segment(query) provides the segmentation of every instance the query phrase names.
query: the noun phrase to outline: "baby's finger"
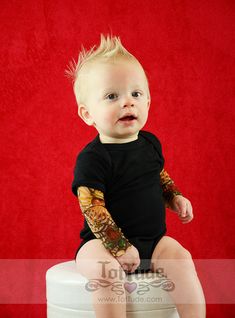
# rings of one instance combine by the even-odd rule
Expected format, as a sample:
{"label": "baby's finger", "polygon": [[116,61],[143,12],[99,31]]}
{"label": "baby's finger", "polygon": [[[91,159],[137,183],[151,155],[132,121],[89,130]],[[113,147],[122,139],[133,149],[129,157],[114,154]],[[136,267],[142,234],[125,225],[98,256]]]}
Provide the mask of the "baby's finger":
{"label": "baby's finger", "polygon": [[179,209],[178,208],[179,212],[179,216],[181,217],[185,217],[186,215],[186,211],[187,209],[186,205],[186,201],[180,201],[178,205]]}
{"label": "baby's finger", "polygon": [[190,202],[188,202],[188,213],[193,219],[193,210],[192,206]]}
{"label": "baby's finger", "polygon": [[185,217],[181,217],[180,219],[182,222],[183,223],[187,223],[191,221],[193,217],[189,214],[188,213]]}
{"label": "baby's finger", "polygon": [[134,264],[132,268],[132,272],[133,272],[139,267],[140,263],[139,261],[138,263]]}
{"label": "baby's finger", "polygon": [[133,264],[131,269],[130,272],[133,273],[138,267],[138,265],[137,264]]}
{"label": "baby's finger", "polygon": [[131,267],[130,272],[134,272],[138,267],[140,264],[140,259],[138,258],[137,257],[131,265]]}
{"label": "baby's finger", "polygon": [[124,271],[128,272],[129,266],[128,268],[128,264],[122,264],[122,267]]}
{"label": "baby's finger", "polygon": [[183,224],[188,223],[192,220],[189,218],[185,219],[183,219],[181,220]]}
{"label": "baby's finger", "polygon": [[124,269],[125,267],[124,271],[128,273],[132,272],[133,265],[131,264],[125,264]]}

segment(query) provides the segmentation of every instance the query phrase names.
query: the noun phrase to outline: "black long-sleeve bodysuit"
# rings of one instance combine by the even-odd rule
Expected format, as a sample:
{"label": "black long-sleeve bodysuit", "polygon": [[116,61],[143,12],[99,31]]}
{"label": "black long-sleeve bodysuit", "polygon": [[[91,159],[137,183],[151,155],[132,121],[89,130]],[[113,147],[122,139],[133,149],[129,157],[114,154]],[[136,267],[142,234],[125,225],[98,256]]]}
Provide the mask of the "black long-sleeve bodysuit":
{"label": "black long-sleeve bodysuit", "polygon": [[[72,191],[77,197],[77,190],[79,186],[84,186],[99,190],[104,193],[105,205],[118,227],[120,227],[125,236],[139,251],[141,262],[140,268],[144,270],[148,269],[150,264],[147,260],[151,259],[152,253],[157,243],[166,232],[165,215],[165,205],[163,196],[163,192],[160,181],[160,173],[163,169],[164,163],[160,141],[151,133],[144,131],[140,131],[137,140],[131,142],[120,144],[102,144],[98,136],[81,151],[77,158],[74,173],[74,179],[72,185]],[[77,250],[76,254],[83,244],[92,239],[96,238],[85,219],[84,222],[84,227],[80,233],[81,243]]]}

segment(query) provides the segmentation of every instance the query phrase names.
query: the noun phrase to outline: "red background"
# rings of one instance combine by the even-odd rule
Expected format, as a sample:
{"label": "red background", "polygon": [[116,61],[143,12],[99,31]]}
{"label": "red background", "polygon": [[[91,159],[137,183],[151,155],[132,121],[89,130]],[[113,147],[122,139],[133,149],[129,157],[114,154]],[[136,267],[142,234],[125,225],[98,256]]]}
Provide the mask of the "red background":
{"label": "red background", "polygon": [[[141,0],[63,1],[35,1],[25,0],[10,1],[2,0],[0,5],[1,55],[0,63],[1,81],[1,128],[1,186],[0,258],[21,259],[72,259],[79,242],[79,232],[83,222],[76,198],[71,191],[74,164],[78,151],[96,135],[95,130],[89,130],[78,117],[71,84],[64,76],[64,70],[70,59],[76,58],[81,44],[87,48],[99,42],[100,33],[120,35],[123,43],[142,63],[149,76],[152,101],[149,119],[145,129],[154,132],[161,140],[166,161],[166,168],[185,196],[191,200],[196,218],[190,224],[182,225],[173,213],[168,213],[168,234],[181,242],[191,253],[194,258],[209,259],[234,258],[234,184],[235,174],[234,163],[235,145],[234,122],[235,118],[234,103],[235,34],[234,30],[235,12],[235,2],[231,0],[196,1],[184,0],[146,1]],[[3,317],[45,317],[45,305],[2,305],[0,313]],[[208,305],[208,317],[232,317],[233,305]]]}

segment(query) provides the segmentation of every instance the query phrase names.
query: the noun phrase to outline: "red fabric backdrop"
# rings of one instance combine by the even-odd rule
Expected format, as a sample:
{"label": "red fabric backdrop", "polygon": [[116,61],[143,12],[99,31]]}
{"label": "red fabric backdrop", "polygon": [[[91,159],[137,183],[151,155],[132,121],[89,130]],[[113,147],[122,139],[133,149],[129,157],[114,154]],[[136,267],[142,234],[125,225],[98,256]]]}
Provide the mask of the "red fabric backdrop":
{"label": "red fabric backdrop", "polygon": [[[1,97],[1,185],[0,259],[72,259],[79,242],[79,232],[83,222],[77,201],[71,191],[73,168],[78,151],[97,134],[94,130],[89,130],[78,117],[71,84],[64,76],[64,70],[70,59],[76,57],[81,44],[88,48],[99,41],[100,33],[120,35],[125,46],[141,61],[149,76],[152,101],[149,119],[145,129],[153,132],[161,139],[166,162],[166,168],[181,190],[192,202],[195,215],[194,222],[183,226],[172,213],[167,214],[168,234],[178,240],[191,251],[193,258],[210,259],[225,259],[234,258],[234,189],[235,170],[234,165],[235,143],[234,125],[235,115],[234,109],[235,11],[235,2],[230,0],[193,1],[187,0],[146,1],[141,0],[57,1],[3,0],[0,5],[1,37],[1,83],[0,87]],[[1,305],[1,317],[45,317],[45,305]],[[208,317],[231,317],[234,309],[231,305],[208,305]]]}

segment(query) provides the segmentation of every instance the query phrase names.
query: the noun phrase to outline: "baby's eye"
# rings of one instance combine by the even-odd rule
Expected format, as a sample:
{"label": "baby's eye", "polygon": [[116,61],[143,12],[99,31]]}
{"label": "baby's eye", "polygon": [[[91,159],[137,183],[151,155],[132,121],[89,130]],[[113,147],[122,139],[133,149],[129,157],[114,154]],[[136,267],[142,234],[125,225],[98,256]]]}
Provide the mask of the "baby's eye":
{"label": "baby's eye", "polygon": [[117,94],[113,93],[110,94],[105,97],[110,100],[112,100],[116,98],[117,98]]}
{"label": "baby's eye", "polygon": [[135,92],[133,92],[132,95],[133,97],[137,97],[141,96],[141,93],[137,91]]}

